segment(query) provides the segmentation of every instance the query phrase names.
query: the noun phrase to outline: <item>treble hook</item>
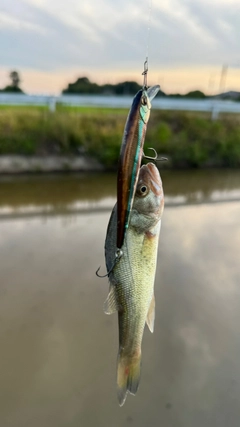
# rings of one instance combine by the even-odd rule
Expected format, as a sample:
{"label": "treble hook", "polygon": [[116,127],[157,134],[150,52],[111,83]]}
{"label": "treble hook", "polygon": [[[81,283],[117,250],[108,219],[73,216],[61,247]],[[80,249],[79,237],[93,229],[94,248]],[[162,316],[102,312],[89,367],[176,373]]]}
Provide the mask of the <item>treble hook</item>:
{"label": "treble hook", "polygon": [[115,254],[115,259],[113,265],[109,271],[108,270],[107,274],[103,275],[99,275],[99,273],[98,273],[101,267],[98,268],[96,272],[97,277],[102,278],[108,277],[115,267],[117,263],[117,261],[118,263],[123,254],[122,250],[117,248],[117,250]]}
{"label": "treble hook", "polygon": [[153,148],[148,148],[148,150],[150,150],[154,151],[155,155],[154,157],[146,156],[143,151],[143,157],[150,160],[157,161],[165,161],[169,160],[165,157],[162,157],[158,158],[158,155],[155,149]]}
{"label": "treble hook", "polygon": [[155,149],[153,148],[148,148],[148,150],[150,150],[154,151],[155,155],[154,157],[146,156],[144,152],[143,153],[143,157],[150,160],[156,160],[158,156],[158,155]]}
{"label": "treble hook", "polygon": [[147,89],[147,81],[148,65],[148,57],[146,57],[146,59],[144,63],[144,69],[142,73],[143,77],[144,75],[143,84],[143,89]]}
{"label": "treble hook", "polygon": [[97,277],[102,278],[108,277],[109,275],[113,270],[116,264],[116,262],[114,262],[114,264],[112,268],[111,268],[107,274],[103,275],[101,275],[98,273],[101,267],[101,266],[97,269],[96,273]]}

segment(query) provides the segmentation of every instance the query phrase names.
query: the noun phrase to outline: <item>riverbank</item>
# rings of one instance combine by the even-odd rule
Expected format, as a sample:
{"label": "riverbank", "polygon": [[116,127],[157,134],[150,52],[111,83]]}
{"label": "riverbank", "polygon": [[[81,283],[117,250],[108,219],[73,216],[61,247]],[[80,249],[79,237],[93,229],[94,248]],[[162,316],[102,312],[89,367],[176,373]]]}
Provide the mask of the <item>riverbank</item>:
{"label": "riverbank", "polygon": [[96,159],[85,156],[53,156],[51,155],[43,157],[37,156],[32,156],[6,155],[4,156],[0,156],[0,174],[10,174],[33,173],[40,173],[63,172],[93,172],[102,171],[104,168]]}
{"label": "riverbank", "polygon": [[[123,109],[71,108],[60,106],[54,114],[42,108],[0,108],[0,160],[2,173],[8,169],[14,172],[32,172],[84,170],[99,170],[99,168],[116,170],[124,128],[128,110]],[[205,113],[174,112],[158,111],[152,110],[146,136],[145,149],[146,154],[150,154],[147,149],[151,147],[155,148],[159,155],[168,157],[169,161],[165,163],[164,167],[171,168],[240,167],[240,117],[236,114],[222,116],[216,121],[212,121],[210,115]],[[11,156],[8,161],[4,156]]]}

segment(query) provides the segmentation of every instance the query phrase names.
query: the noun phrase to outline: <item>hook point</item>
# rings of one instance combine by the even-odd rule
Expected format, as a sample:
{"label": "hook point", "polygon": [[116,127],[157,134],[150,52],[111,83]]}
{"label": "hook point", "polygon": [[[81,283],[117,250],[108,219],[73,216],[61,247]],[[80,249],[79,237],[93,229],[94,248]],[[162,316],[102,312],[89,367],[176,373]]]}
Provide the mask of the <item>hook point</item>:
{"label": "hook point", "polygon": [[154,151],[155,156],[154,157],[146,156],[144,152],[143,153],[143,157],[150,160],[157,161],[168,161],[168,158],[164,157],[162,157],[158,158],[158,155],[155,149],[150,147],[147,149],[150,150]]}
{"label": "hook point", "polygon": [[98,273],[101,267],[101,266],[97,269],[96,273],[97,277],[102,278],[103,278],[107,277],[109,273],[105,274],[106,275],[101,275]]}

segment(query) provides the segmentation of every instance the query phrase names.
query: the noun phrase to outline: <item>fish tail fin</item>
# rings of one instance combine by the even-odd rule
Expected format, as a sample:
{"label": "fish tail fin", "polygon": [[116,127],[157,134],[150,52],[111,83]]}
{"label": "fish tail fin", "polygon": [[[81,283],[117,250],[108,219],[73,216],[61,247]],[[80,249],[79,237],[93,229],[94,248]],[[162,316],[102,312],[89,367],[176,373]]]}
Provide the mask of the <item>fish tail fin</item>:
{"label": "fish tail fin", "polygon": [[123,406],[127,396],[128,391],[129,392],[134,395],[135,395],[138,389],[139,384],[140,380],[141,364],[141,350],[137,355],[131,356],[126,356],[120,352],[118,356],[117,377],[117,393],[120,406]]}

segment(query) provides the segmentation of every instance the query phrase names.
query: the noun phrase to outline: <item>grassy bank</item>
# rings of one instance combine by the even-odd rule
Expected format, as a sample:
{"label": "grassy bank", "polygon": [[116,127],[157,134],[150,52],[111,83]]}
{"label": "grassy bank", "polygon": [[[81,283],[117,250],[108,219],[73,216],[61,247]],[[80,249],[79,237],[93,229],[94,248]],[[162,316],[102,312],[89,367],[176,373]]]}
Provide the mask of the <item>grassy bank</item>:
{"label": "grassy bank", "polygon": [[[0,155],[7,154],[40,155],[57,154],[61,155],[72,154],[88,154],[98,159],[108,168],[114,168],[117,164],[124,127],[128,111],[121,109],[78,108],[74,109],[59,107],[56,113],[51,113],[44,109],[38,108],[6,107],[0,109]],[[240,119],[238,115],[229,115],[221,116],[218,121],[211,121],[210,115],[199,113],[165,112],[152,110],[148,127],[145,147],[154,147],[160,155],[164,155],[169,157],[168,167],[201,167],[214,166],[235,167],[240,166]]]}

